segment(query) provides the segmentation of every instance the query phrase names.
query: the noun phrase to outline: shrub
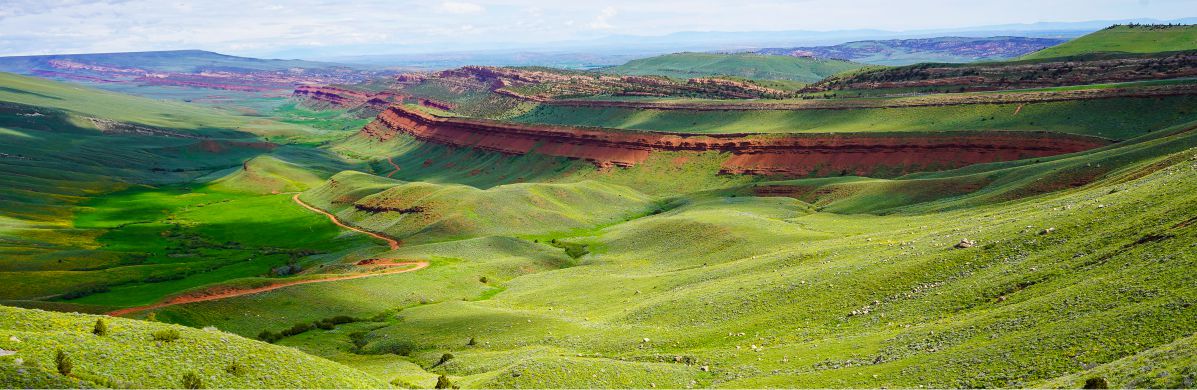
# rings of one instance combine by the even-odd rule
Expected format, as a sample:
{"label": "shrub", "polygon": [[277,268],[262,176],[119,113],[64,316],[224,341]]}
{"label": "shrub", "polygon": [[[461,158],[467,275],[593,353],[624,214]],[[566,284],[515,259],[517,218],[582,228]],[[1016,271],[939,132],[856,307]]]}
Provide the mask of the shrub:
{"label": "shrub", "polygon": [[438,376],[437,382],[435,386],[436,389],[449,389],[453,387],[447,376],[443,375]]}
{"label": "shrub", "polygon": [[466,345],[471,346],[472,346],[476,345],[476,341],[474,337],[471,337],[468,341]]}
{"label": "shrub", "polygon": [[202,379],[195,373],[193,372],[189,372],[184,374],[182,378],[182,388],[189,389],[203,389]]}
{"label": "shrub", "polygon": [[268,330],[263,330],[257,337],[259,340],[264,341],[269,343],[273,343],[277,341],[283,337],[276,333],[272,332]]}
{"label": "shrub", "polygon": [[61,349],[56,352],[55,360],[56,366],[59,373],[65,376],[70,376],[73,368],[73,365],[69,357]]}
{"label": "shrub", "polygon": [[108,333],[108,329],[106,321],[102,318],[98,318],[96,322],[93,329],[93,334],[100,336],[106,336]]}
{"label": "shrub", "polygon": [[1109,387],[1108,381],[1102,377],[1093,377],[1086,380],[1083,389],[1108,389]]}
{"label": "shrub", "polygon": [[450,353],[444,353],[439,360],[433,367],[436,367],[444,364],[453,359],[455,357]]}
{"label": "shrub", "polygon": [[152,332],[152,336],[155,341],[170,342],[177,340],[180,336],[178,330],[174,329],[163,329]]}
{"label": "shrub", "polygon": [[224,370],[229,374],[236,376],[241,376],[247,373],[247,369],[242,365],[238,362],[234,361]]}
{"label": "shrub", "polygon": [[279,333],[283,337],[287,337],[296,335],[301,334],[305,332],[314,328],[313,324],[307,323],[300,323],[294,325],[290,328],[284,330]]}

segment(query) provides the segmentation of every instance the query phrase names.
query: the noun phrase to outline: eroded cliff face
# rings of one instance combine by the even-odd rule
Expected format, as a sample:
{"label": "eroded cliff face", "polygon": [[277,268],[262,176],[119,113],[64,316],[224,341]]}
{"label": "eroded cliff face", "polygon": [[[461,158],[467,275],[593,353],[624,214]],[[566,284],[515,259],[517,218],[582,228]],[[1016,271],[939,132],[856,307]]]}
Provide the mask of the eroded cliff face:
{"label": "eroded cliff face", "polygon": [[292,96],[296,98],[308,99],[340,108],[350,108],[358,106],[365,103],[371,99],[371,95],[361,92],[355,91],[329,86],[301,86],[294,89]]}
{"label": "eroded cliff face", "polygon": [[801,134],[728,134],[708,135],[520,124],[473,119],[439,117],[393,105],[381,112],[375,121],[363,128],[362,135],[385,141],[399,134],[406,134],[422,141],[510,154],[537,154],[583,159],[602,167],[629,167],[643,162],[654,152],[716,152],[727,154],[720,171],[727,174],[754,174],[793,177],[842,175],[846,174],[887,177],[913,172],[949,169],[979,163],[1048,156],[1082,151],[1106,145],[1111,141],[1098,138],[1043,132],[863,133]]}

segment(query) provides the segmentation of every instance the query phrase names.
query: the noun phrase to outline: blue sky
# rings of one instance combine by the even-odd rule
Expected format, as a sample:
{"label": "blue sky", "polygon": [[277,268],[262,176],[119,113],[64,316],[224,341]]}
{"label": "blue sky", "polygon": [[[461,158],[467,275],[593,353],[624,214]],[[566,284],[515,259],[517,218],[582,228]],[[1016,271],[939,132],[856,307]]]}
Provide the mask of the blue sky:
{"label": "blue sky", "polygon": [[313,0],[279,1],[227,0],[185,1],[122,0],[104,1],[42,0],[0,0],[0,55],[13,55],[182,49],[201,49],[244,55],[303,52],[335,52],[337,48],[358,47],[374,52],[446,51],[483,48],[502,43],[534,47],[539,43],[592,39],[613,35],[661,35],[683,31],[751,31],[877,29],[900,31],[1048,21],[1058,22],[1139,18],[1171,19],[1197,16],[1197,0],[1004,0],[1000,1],[896,0],[795,0],[791,1],[715,0],[625,0],[603,1],[469,0],[438,1],[372,0],[346,1]]}

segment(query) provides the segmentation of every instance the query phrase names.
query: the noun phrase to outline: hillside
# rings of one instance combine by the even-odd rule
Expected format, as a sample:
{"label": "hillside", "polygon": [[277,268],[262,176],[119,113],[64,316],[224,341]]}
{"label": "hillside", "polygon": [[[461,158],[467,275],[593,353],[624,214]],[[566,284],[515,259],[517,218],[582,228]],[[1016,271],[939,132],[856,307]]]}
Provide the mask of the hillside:
{"label": "hillside", "polygon": [[1022,59],[1042,59],[1074,56],[1098,53],[1151,53],[1192,50],[1197,50],[1197,25],[1117,25],[1026,55]]}
{"label": "hillside", "polygon": [[[198,377],[202,386],[213,388],[378,388],[386,385],[357,370],[287,348],[274,346],[213,329],[202,330],[174,325],[101,316],[59,313],[0,306],[0,377],[0,386],[8,388],[83,388],[100,387],[123,388],[180,388],[184,386],[184,376],[190,374]],[[66,355],[72,367],[68,375],[61,374],[54,358],[59,350]],[[106,321],[107,334],[99,335],[92,333],[98,320]]]}
{"label": "hillside", "polygon": [[834,74],[862,67],[862,65],[840,60],[831,60],[791,57],[741,54],[689,53],[678,53],[629,61],[622,65],[601,69],[601,72],[628,75],[658,75],[686,79],[690,78],[714,76],[730,76],[750,79],[783,80],[802,82],[813,82]]}
{"label": "hillside", "polygon": [[847,60],[860,63],[883,65],[906,65],[925,62],[958,63],[998,60],[1014,58],[1065,42],[1067,40],[1054,38],[996,37],[979,38],[965,37],[939,37],[935,38],[880,40],[857,41],[829,46],[818,46],[758,49],[753,52],[758,54]]}

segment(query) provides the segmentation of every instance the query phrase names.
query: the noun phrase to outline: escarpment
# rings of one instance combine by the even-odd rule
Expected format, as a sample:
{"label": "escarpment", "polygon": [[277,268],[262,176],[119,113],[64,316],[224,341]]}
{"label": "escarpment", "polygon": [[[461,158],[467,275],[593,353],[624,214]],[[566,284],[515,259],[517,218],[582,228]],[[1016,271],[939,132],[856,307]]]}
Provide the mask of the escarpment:
{"label": "escarpment", "polygon": [[694,134],[522,124],[475,119],[439,117],[399,106],[392,106],[380,113],[375,121],[361,130],[364,136],[384,141],[402,134],[427,142],[519,155],[531,153],[588,160],[601,167],[630,167],[643,162],[654,152],[672,152],[693,153],[714,152],[726,155],[721,168],[721,173],[769,175],[792,177],[842,175],[895,176],[912,172],[949,169],[973,164],[1048,156],[1082,151],[1110,144],[1109,139],[1044,132],[973,132],[897,133],[758,134],[746,133],[724,134]]}

